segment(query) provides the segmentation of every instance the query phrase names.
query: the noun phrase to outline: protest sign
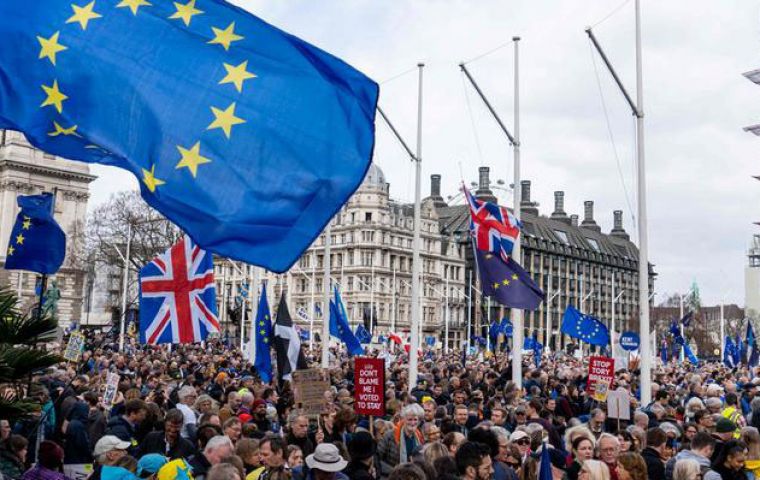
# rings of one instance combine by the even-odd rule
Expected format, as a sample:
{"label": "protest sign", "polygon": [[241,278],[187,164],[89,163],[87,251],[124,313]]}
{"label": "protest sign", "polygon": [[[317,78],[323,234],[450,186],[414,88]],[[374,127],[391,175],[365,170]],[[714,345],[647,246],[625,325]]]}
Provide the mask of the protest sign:
{"label": "protest sign", "polygon": [[621,387],[616,390],[609,392],[607,398],[607,417],[620,420],[630,420],[631,418],[630,412],[631,406],[630,397],[628,391]]}
{"label": "protest sign", "polygon": [[300,405],[299,409],[304,415],[313,416],[319,415],[322,411],[324,406],[324,392],[330,389],[330,383],[325,372],[321,369],[306,369],[293,371],[293,380],[295,401],[296,405]]}
{"label": "protest sign", "polygon": [[109,409],[112,407],[117,395],[120,376],[116,373],[108,373],[107,378],[105,389],[102,400],[102,402],[105,408]]}
{"label": "protest sign", "polygon": [[589,395],[593,397],[596,385],[600,380],[606,382],[609,387],[614,377],[614,361],[612,358],[600,356],[591,356],[589,360],[589,366],[587,386],[586,388]]}
{"label": "protest sign", "polygon": [[355,377],[354,381],[355,389],[355,398],[354,409],[359,415],[381,416],[385,416],[385,396],[384,392],[385,382],[385,363],[382,359],[366,358],[357,357],[355,360]]}
{"label": "protest sign", "polygon": [[603,379],[597,380],[593,386],[593,399],[599,402],[603,402],[607,400],[608,394],[609,382]]}
{"label": "protest sign", "polygon": [[71,333],[66,349],[64,350],[63,357],[66,360],[75,362],[79,360],[85,345],[85,336],[80,332],[76,331]]}

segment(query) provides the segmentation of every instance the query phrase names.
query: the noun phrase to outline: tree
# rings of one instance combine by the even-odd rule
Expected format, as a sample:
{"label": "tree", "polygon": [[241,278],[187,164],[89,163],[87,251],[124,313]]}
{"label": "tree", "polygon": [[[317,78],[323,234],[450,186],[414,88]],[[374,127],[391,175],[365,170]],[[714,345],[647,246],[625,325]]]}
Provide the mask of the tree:
{"label": "tree", "polygon": [[[128,261],[129,275],[129,283],[127,287],[127,308],[137,299],[138,271],[157,255],[176,243],[182,234],[181,230],[162,215],[144,202],[137,191],[122,191],[112,195],[109,200],[99,206],[90,214],[86,231],[84,253],[88,267],[86,284],[91,291],[96,275],[107,275],[118,281],[123,277],[124,262],[121,256],[126,254],[126,247],[129,240],[130,252]],[[112,313],[122,314],[119,300],[122,288],[110,290],[119,292],[118,296],[109,297]]]}
{"label": "tree", "polygon": [[9,420],[12,425],[18,419],[40,410],[41,405],[34,397],[29,396],[30,382],[33,375],[62,361],[61,357],[56,354],[44,351],[39,345],[55,338],[57,330],[57,322],[51,317],[44,314],[38,318],[36,314],[23,314],[19,308],[18,300],[14,293],[7,289],[0,289],[0,418]]}

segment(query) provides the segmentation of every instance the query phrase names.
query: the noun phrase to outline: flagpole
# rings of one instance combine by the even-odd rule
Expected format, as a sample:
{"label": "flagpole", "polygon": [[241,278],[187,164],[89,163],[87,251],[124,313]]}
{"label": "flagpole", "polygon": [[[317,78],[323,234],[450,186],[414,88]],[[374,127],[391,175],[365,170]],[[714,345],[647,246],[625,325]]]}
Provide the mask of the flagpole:
{"label": "flagpole", "polygon": [[[679,325],[681,337],[683,337],[684,330],[682,321],[684,317],[684,298],[682,294],[680,294],[680,316]],[[684,348],[683,344],[680,348],[680,362],[683,363],[684,361]]]}
{"label": "flagpole", "polygon": [[[241,315],[239,328],[240,338],[240,346],[241,352],[244,344],[245,330],[245,317],[249,302],[251,293],[251,287],[250,280],[247,291],[243,297],[241,305]],[[246,275],[244,271],[241,271],[242,276],[241,281],[241,286],[244,284]]]}
{"label": "flagpole", "polygon": [[610,334],[611,349],[614,358],[614,337],[616,325],[616,301],[615,278],[615,274],[616,273],[612,272],[611,305],[611,336]]}
{"label": "flagpole", "polygon": [[491,317],[491,299],[489,296],[487,299],[487,318],[486,339],[486,343],[487,351],[490,351],[490,339]]}
{"label": "flagpole", "polygon": [[420,249],[421,215],[421,160],[422,138],[422,110],[423,76],[424,63],[418,63],[419,78],[418,93],[418,110],[417,143],[415,163],[415,194],[414,217],[413,246],[412,281],[411,296],[411,342],[409,356],[409,382],[408,389],[410,393],[416,386],[418,374],[417,370],[418,364],[419,333],[420,319],[420,272],[421,268]]}
{"label": "flagpole", "polygon": [[251,331],[252,335],[250,339],[251,347],[250,351],[251,357],[251,362],[254,363],[256,356],[256,348],[255,335],[256,325],[255,310],[257,305],[254,299],[259,297],[258,290],[260,279],[260,275],[259,268],[252,265],[250,267],[249,283],[250,281],[249,294],[250,299],[249,306],[249,312]]}
{"label": "flagpole", "polygon": [[310,331],[309,348],[312,353],[314,347],[313,343],[314,335],[314,320],[316,315],[315,292],[316,256],[314,251],[312,251],[312,273],[310,285],[311,292],[310,325]]}
{"label": "flagpole", "polygon": [[[126,312],[127,304],[128,276],[129,272],[129,262],[131,246],[131,223],[128,222],[126,250],[125,253],[122,292],[121,307],[120,326],[119,351],[124,353],[125,331]],[[43,294],[44,292],[44,283],[43,285]],[[43,276],[43,281],[46,279]]]}
{"label": "flagpole", "polygon": [[[520,204],[521,190],[520,163],[520,154],[519,77],[519,37],[515,35],[512,39],[514,43],[514,139],[513,145],[514,165],[513,213],[518,222],[521,218],[521,208]],[[511,308],[513,327],[513,348],[512,379],[518,391],[522,389],[522,359],[523,333],[523,312],[519,309]],[[521,261],[521,240],[514,241],[513,256],[519,264]]]}
{"label": "flagpole", "polygon": [[552,280],[551,265],[550,265],[548,277],[547,282],[547,290],[546,295],[547,301],[544,306],[546,313],[546,329],[544,337],[544,342],[545,346],[550,347],[551,330],[552,326],[551,325],[550,310],[551,306],[550,302],[553,297],[551,295],[552,284]]}
{"label": "flagpole", "polygon": [[374,287],[375,283],[374,268],[374,251],[372,257],[371,271],[370,294],[370,315],[369,330],[373,332],[374,308]]}
{"label": "flagpole", "polygon": [[725,351],[725,336],[724,329],[725,331],[724,316],[724,302],[721,298],[720,311],[720,326],[721,346],[720,350],[721,354],[721,362],[724,357]]}
{"label": "flagpole", "polygon": [[397,312],[396,311],[397,307],[396,302],[396,275],[395,264],[392,270],[392,301],[391,324],[391,329],[395,334],[396,324],[396,316]]}
{"label": "flagpole", "polygon": [[331,231],[332,218],[330,218],[326,227],[324,237],[323,275],[323,315],[322,336],[321,340],[322,344],[322,348],[321,365],[323,369],[329,368],[329,345],[330,333],[329,329],[330,295],[330,281],[331,277],[330,273]]}
{"label": "flagpole", "polygon": [[[466,344],[466,349],[468,349],[471,344],[471,332],[472,310],[472,269],[469,272],[469,294],[467,299],[468,301],[468,316],[467,321]],[[473,251],[473,256],[475,253]]]}
{"label": "flagpole", "polygon": [[[445,281],[445,286],[446,290],[445,295],[445,321],[444,350],[444,354],[448,354],[449,350],[449,326],[450,318],[449,295],[449,279],[447,274]],[[446,273],[450,273],[450,271]]]}

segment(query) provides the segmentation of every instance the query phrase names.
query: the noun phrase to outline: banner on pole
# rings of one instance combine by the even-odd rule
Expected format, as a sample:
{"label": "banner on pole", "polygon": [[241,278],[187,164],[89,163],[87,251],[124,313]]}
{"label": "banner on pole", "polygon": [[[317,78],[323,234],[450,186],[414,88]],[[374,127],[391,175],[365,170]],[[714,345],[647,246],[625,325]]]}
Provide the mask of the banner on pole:
{"label": "banner on pole", "polygon": [[621,387],[616,390],[609,392],[607,398],[607,414],[608,418],[623,420],[631,420],[631,400],[628,391]]}
{"label": "banner on pole", "polygon": [[67,346],[63,354],[63,358],[68,361],[76,362],[79,361],[81,354],[84,349],[85,343],[85,336],[80,332],[76,331],[71,333]]}
{"label": "banner on pole", "polygon": [[614,377],[614,359],[608,357],[598,356],[591,356],[589,360],[589,367],[587,384],[586,388],[589,395],[593,397],[597,383],[600,381],[606,382],[609,387]]}
{"label": "banner on pole", "polygon": [[373,416],[385,416],[385,362],[381,359],[358,357],[355,360],[355,377],[354,381],[355,389],[355,400],[354,409],[357,414]]}
{"label": "banner on pole", "polygon": [[305,415],[310,416],[315,416],[320,414],[324,407],[324,392],[330,389],[330,383],[325,372],[321,368],[311,369],[297,370],[293,372],[293,379],[295,403],[300,406],[299,410]]}
{"label": "banner on pole", "polygon": [[103,406],[109,410],[113,405],[118,391],[118,387],[120,380],[120,375],[112,372],[107,374],[107,380],[104,393],[102,399]]}

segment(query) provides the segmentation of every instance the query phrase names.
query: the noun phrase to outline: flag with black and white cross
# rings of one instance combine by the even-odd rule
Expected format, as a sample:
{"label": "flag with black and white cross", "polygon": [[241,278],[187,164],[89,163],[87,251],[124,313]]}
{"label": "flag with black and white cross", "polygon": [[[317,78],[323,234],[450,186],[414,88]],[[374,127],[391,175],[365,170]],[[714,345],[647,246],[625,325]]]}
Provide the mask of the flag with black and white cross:
{"label": "flag with black and white cross", "polygon": [[298,369],[304,369],[308,367],[305,356],[302,350],[300,337],[294,326],[293,322],[287,307],[285,294],[283,293],[280,300],[277,312],[277,316],[274,328],[274,344],[276,356],[278,372],[278,376],[281,381],[288,380],[292,380],[292,372]]}

